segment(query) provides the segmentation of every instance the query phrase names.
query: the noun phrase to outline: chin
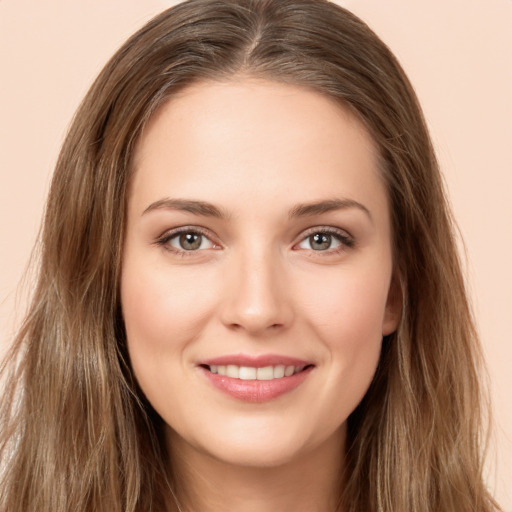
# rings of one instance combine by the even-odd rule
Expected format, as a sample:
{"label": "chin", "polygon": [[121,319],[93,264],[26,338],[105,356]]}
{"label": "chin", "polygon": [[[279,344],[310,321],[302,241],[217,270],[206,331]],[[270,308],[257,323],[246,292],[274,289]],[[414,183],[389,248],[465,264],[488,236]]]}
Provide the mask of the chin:
{"label": "chin", "polygon": [[198,454],[206,455],[210,458],[224,465],[249,468],[275,468],[300,461],[315,452],[322,451],[322,446],[329,450],[338,449],[344,438],[345,429],[344,425],[333,432],[308,429],[304,422],[293,428],[288,424],[280,422],[256,422],[246,419],[231,425],[223,425],[223,428],[215,429],[210,425],[209,432],[203,432],[195,438],[183,439],[176,431],[170,440],[172,445],[184,443]]}
{"label": "chin", "polygon": [[304,450],[304,446],[299,446],[295,443],[284,443],[278,439],[271,439],[264,443],[258,443],[246,442],[242,444],[225,446],[224,450],[216,450],[211,455],[220,462],[233,466],[259,468],[269,468],[280,467],[292,462],[301,457]]}

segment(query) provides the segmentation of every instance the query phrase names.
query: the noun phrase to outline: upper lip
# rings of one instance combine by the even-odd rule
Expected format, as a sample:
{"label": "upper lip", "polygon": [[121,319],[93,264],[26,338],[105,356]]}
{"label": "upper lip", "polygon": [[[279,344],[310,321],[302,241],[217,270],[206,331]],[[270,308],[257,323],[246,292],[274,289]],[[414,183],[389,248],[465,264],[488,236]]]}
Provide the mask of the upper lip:
{"label": "upper lip", "polygon": [[311,361],[277,354],[250,355],[242,354],[234,354],[230,355],[224,355],[212,358],[202,360],[197,364],[210,366],[215,365],[231,365],[260,368],[260,367],[284,365],[285,366],[306,366],[314,364]]}

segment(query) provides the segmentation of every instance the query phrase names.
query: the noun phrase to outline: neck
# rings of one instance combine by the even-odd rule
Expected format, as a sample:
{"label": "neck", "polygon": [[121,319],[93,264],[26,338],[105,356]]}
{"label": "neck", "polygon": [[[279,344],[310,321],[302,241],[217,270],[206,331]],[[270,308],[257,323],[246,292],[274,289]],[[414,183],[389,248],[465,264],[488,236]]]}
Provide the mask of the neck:
{"label": "neck", "polygon": [[322,445],[304,453],[292,461],[269,467],[261,467],[233,465],[197,450],[173,432],[168,437],[168,441],[177,491],[177,496],[182,512],[267,512],[271,510],[275,512],[335,512],[339,510],[338,505],[341,490],[342,456],[344,451],[345,431],[335,434]]}

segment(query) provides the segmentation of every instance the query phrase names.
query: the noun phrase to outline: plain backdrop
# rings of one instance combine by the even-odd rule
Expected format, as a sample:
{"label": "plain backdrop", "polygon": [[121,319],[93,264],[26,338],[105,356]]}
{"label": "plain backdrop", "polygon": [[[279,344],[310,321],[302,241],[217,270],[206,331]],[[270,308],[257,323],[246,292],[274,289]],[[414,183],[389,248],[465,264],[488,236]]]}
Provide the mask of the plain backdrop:
{"label": "plain backdrop", "polygon": [[[477,319],[488,363],[495,414],[495,429],[488,472],[488,481],[507,512],[512,512],[512,344],[511,336],[512,298],[512,0],[339,0],[340,4],[347,7],[366,21],[394,51],[415,86],[429,124],[467,252],[467,273]],[[8,345],[25,307],[26,295],[16,292],[36,239],[52,169],[67,127],[78,104],[101,67],[123,41],[152,16],[178,2],[159,0],[0,0],[0,348]],[[25,289],[30,292],[34,281],[28,276]]]}

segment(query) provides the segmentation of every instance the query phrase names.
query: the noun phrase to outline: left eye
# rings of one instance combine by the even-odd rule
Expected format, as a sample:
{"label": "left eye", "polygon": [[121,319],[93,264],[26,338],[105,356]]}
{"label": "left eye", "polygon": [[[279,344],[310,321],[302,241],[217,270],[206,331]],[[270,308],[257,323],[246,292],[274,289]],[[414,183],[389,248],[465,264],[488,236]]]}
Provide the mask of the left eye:
{"label": "left eye", "polygon": [[173,248],[182,251],[194,251],[214,248],[214,244],[204,235],[200,233],[191,231],[177,233],[169,237],[165,242]]}
{"label": "left eye", "polygon": [[329,233],[323,232],[315,232],[310,235],[301,241],[298,245],[299,248],[317,251],[325,251],[338,248],[343,245],[342,239],[341,235],[334,235]]}

